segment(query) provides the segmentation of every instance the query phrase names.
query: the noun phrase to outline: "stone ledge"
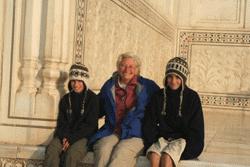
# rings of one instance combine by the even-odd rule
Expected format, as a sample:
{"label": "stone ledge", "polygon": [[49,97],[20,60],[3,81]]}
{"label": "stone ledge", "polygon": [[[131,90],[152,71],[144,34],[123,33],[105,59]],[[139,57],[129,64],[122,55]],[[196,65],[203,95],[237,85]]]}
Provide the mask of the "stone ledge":
{"label": "stone ledge", "polygon": [[10,158],[25,159],[29,159],[42,160],[44,159],[45,151],[45,146],[32,146],[16,145],[4,144],[0,144],[0,157]]}
{"label": "stone ledge", "polygon": [[[26,164],[31,164],[35,167],[40,167],[42,166],[42,162],[44,158],[45,152],[45,146],[32,146],[14,145],[0,144],[0,164],[7,164],[5,163],[12,164],[23,164],[22,167],[26,167],[25,163]],[[219,157],[223,158],[223,155],[218,155],[214,154],[215,156],[209,155],[211,156],[206,156],[206,154],[203,154],[200,159],[201,160],[186,160],[180,161],[178,167],[250,167],[250,164],[242,165],[240,165],[236,163],[224,163],[223,161],[219,162],[215,159],[213,158],[217,158]],[[92,167],[94,162],[94,159],[93,152],[88,152],[88,153],[81,163],[79,165],[82,167]],[[137,167],[149,167],[150,165],[148,160],[144,156],[140,156],[137,161]]]}
{"label": "stone ledge", "polygon": [[[250,167],[250,165],[246,165],[228,164],[220,163],[204,161],[196,160],[183,160],[179,163],[178,167]],[[91,166],[93,166],[94,159],[93,156],[93,152],[89,152],[82,162],[81,163],[82,167]],[[150,167],[150,165],[148,160],[145,156],[141,156],[137,159],[137,163],[136,167]]]}

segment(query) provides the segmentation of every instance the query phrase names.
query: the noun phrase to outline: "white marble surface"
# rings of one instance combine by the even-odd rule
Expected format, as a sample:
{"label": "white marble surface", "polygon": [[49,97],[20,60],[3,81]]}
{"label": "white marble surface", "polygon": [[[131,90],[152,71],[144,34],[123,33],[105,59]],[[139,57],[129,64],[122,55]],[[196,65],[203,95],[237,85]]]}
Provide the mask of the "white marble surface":
{"label": "white marble surface", "polygon": [[91,76],[89,80],[89,84],[92,89],[99,89],[103,84],[112,74],[116,69],[116,61],[119,54],[126,52],[134,52],[142,59],[141,75],[152,79],[161,85],[163,78],[166,64],[169,59],[174,56],[173,49],[174,51],[174,41],[170,41],[152,28],[133,15],[132,11],[125,10],[115,3],[111,1],[101,0],[92,0],[88,2],[86,26],[85,50],[84,59],[85,64],[89,67]]}
{"label": "white marble surface", "polygon": [[204,113],[205,119],[205,128],[206,132],[205,141],[205,147],[203,152],[199,159],[202,161],[207,161],[211,162],[232,164],[249,165],[250,167],[250,139],[249,141],[250,135],[250,112],[237,111],[223,110],[209,109],[205,109]]}
{"label": "white marble surface", "polygon": [[248,21],[247,25],[249,28],[249,7],[248,7],[246,11],[246,6],[250,5],[245,3],[247,2],[243,0],[229,0],[225,1],[217,0],[201,0],[203,1],[197,0],[179,0],[179,16],[177,20],[179,27],[202,28],[207,30],[208,28],[211,29],[245,29],[246,27],[244,24],[245,21]]}

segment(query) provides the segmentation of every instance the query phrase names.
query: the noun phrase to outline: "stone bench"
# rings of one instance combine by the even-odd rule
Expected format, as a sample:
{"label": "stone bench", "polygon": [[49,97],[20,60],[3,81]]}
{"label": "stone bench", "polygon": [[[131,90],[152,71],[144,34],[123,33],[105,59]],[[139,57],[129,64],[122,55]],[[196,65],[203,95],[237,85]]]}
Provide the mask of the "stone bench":
{"label": "stone bench", "polygon": [[[232,164],[227,164],[211,162],[206,161],[194,160],[183,160],[179,163],[178,167],[250,167],[248,166]],[[94,152],[88,152],[88,153],[84,159],[79,165],[79,167],[93,167],[94,160],[93,153]],[[140,156],[137,160],[137,162],[136,167],[150,167],[150,165],[148,159],[144,156]]]}
{"label": "stone bench", "polygon": [[[45,151],[45,147],[43,146],[32,146],[12,145],[0,144],[0,164],[3,166],[7,166],[36,167],[42,167],[44,156]],[[190,160],[180,161],[178,167],[250,167],[250,163],[249,165],[239,165],[239,163],[228,163],[214,162],[215,158],[221,157],[221,155],[213,155],[215,154],[209,156],[205,154],[203,154],[200,159],[201,160]],[[85,158],[79,163],[79,167],[93,167],[94,161],[94,157],[93,152],[88,152]],[[137,164],[136,167],[150,167],[149,162],[144,156],[140,156],[137,160]],[[229,158],[231,157],[226,157]]]}

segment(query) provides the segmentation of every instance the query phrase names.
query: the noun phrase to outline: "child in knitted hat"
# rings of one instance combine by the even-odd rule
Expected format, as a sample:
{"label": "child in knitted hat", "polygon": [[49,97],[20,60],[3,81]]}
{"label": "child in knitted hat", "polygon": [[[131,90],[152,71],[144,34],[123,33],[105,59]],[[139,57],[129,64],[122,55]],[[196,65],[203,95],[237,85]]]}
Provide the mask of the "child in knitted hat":
{"label": "child in knitted hat", "polygon": [[69,82],[68,84],[69,92],[61,98],[59,105],[59,110],[56,129],[55,130],[54,137],[48,146],[46,152],[44,166],[47,167],[58,167],[61,161],[62,165],[68,167],[76,167],[78,162],[86,155],[87,151],[87,141],[89,137],[93,135],[96,131],[98,127],[98,122],[99,106],[98,99],[95,93],[87,88],[87,80],[89,77],[88,68],[82,64],[76,63],[71,66],[69,73]]}
{"label": "child in knitted hat", "polygon": [[185,59],[181,57],[174,57],[167,63],[164,81],[164,88],[162,89],[153,96],[145,111],[145,116],[143,122],[143,126],[144,142],[147,156],[150,161],[152,167],[158,167],[162,164],[166,164],[167,167],[177,166],[179,159],[193,159],[198,157],[202,152],[204,145],[204,124],[202,108],[199,96],[195,91],[187,87],[186,84],[187,76],[189,72],[187,63]]}

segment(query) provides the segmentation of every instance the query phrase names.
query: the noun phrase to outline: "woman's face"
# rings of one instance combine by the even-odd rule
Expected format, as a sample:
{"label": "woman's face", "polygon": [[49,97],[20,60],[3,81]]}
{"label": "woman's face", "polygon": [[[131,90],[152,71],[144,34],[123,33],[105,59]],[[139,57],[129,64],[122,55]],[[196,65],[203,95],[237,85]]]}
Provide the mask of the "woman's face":
{"label": "woman's face", "polygon": [[176,90],[181,86],[182,82],[180,78],[176,75],[175,74],[171,74],[169,75],[168,75],[166,80],[167,84],[172,90]]}
{"label": "woman's face", "polygon": [[71,80],[70,82],[71,86],[74,91],[74,92],[79,93],[81,93],[84,89],[85,87],[83,81],[77,80]]}
{"label": "woman's face", "polygon": [[121,78],[121,81],[125,83],[128,83],[134,76],[138,74],[138,69],[135,62],[132,58],[126,58],[122,60],[118,68],[118,72]]}

